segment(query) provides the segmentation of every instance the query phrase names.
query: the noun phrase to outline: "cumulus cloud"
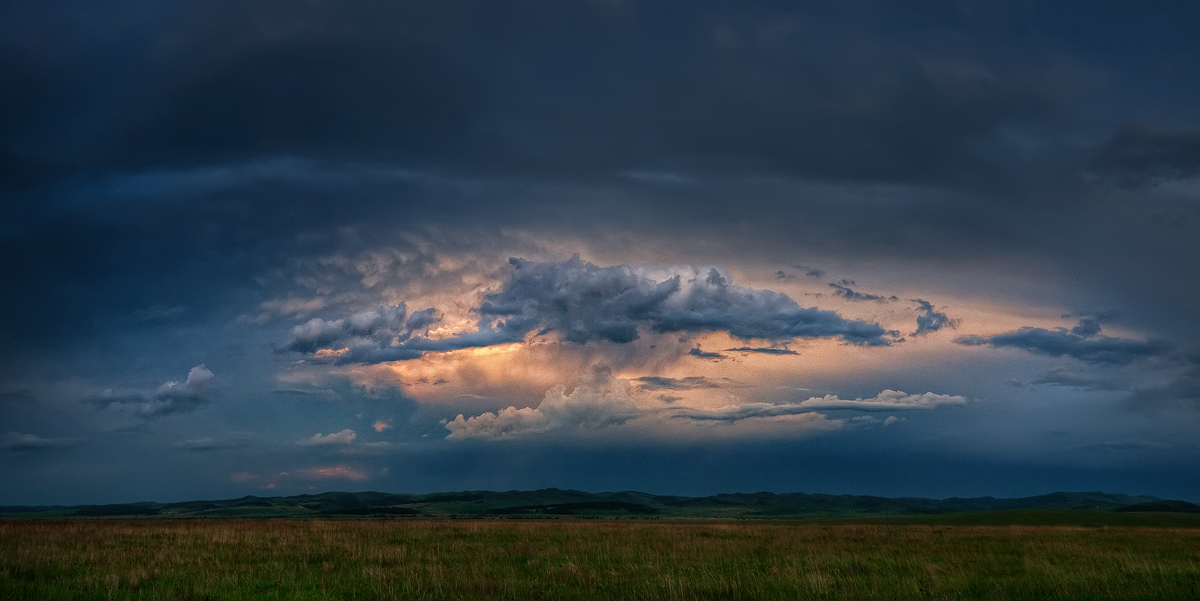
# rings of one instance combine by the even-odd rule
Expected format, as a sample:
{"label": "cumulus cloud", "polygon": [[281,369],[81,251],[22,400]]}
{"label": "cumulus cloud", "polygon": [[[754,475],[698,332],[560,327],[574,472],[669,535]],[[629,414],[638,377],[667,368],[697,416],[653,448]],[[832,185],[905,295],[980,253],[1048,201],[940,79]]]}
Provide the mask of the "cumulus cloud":
{"label": "cumulus cloud", "polygon": [[81,440],[70,438],[48,438],[29,433],[9,432],[0,442],[0,450],[9,451],[39,451],[65,448],[79,444]]}
{"label": "cumulus cloud", "polygon": [[920,394],[909,394],[905,392],[887,389],[872,398],[841,399],[836,395],[826,395],[822,397],[813,397],[796,405],[801,408],[812,409],[847,409],[863,411],[882,411],[920,409],[930,409],[944,405],[964,405],[968,401],[964,396],[937,394],[930,392]]}
{"label": "cumulus cloud", "polygon": [[625,343],[638,339],[640,327],[655,332],[725,332],[738,339],[790,340],[797,338],[839,338],[851,344],[880,346],[889,344],[888,332],[877,324],[845,319],[834,312],[800,307],[789,296],[768,290],[749,289],[732,284],[719,268],[697,269],[686,267],[664,270],[624,265],[598,267],[575,256],[567,261],[538,263],[516,258],[509,260],[513,267],[511,278],[498,293],[487,296],[480,313],[504,319],[504,327],[523,331],[556,332],[565,340],[578,343],[601,341]]}
{"label": "cumulus cloud", "polygon": [[969,346],[990,346],[994,348],[1017,348],[1032,353],[1053,356],[1068,356],[1085,362],[1101,364],[1127,364],[1140,360],[1167,355],[1175,348],[1167,340],[1155,339],[1141,341],[1101,336],[1099,321],[1089,317],[1083,319],[1071,330],[1060,328],[1049,330],[1043,328],[1023,327],[1015,331],[989,336],[970,335],[954,339],[957,344]]}
{"label": "cumulus cloud", "polygon": [[324,436],[319,433],[314,434],[311,438],[299,441],[297,444],[303,446],[320,446],[349,445],[353,443],[357,437],[355,432],[350,429],[345,429],[339,432],[333,433]]}
{"label": "cumulus cloud", "polygon": [[956,328],[960,320],[949,318],[945,313],[935,311],[933,306],[930,302],[920,299],[913,299],[917,306],[920,313],[916,319],[917,323],[917,329],[910,335],[917,336],[940,330],[944,327]]}
{"label": "cumulus cloud", "polygon": [[581,344],[596,342],[629,343],[639,338],[641,330],[657,333],[697,333],[724,332],[737,339],[785,342],[800,338],[834,338],[859,346],[888,346],[897,335],[874,323],[844,318],[832,311],[802,307],[784,293],[734,286],[720,269],[631,267],[627,265],[599,267],[575,256],[564,262],[534,262],[511,257],[511,273],[498,291],[485,296],[478,310],[481,317],[476,331],[438,339],[415,335],[436,320],[432,309],[413,314],[400,328],[404,306],[387,307],[332,321],[315,318],[295,328],[285,349],[329,358],[337,363],[367,363],[415,359],[427,352],[439,352],[520,342],[529,334],[556,334],[564,341]]}
{"label": "cumulus cloud", "polygon": [[888,411],[918,409],[931,409],[941,405],[961,405],[967,403],[964,397],[927,393],[915,395],[893,390],[884,390],[875,397],[868,399],[842,399],[835,395],[827,395],[823,397],[814,397],[798,403],[748,403],[730,406],[716,410],[705,410],[689,408],[680,408],[672,413],[670,417],[702,421],[738,421],[744,419],[806,414],[819,410],[844,409],[863,411]]}
{"label": "cumulus cloud", "polygon": [[447,439],[462,439],[471,438],[494,439],[519,438],[526,435],[564,429],[577,429],[592,430],[624,423],[640,414],[639,406],[630,398],[630,385],[628,381],[612,377],[611,373],[601,370],[568,394],[562,384],[550,389],[536,408],[518,408],[511,406],[498,412],[488,412],[466,419],[462,413],[444,426],[450,431]]}
{"label": "cumulus cloud", "polygon": [[346,318],[331,320],[313,318],[292,330],[291,337],[285,348],[294,351],[309,353],[331,346],[387,348],[396,340],[407,340],[416,333],[423,332],[439,320],[433,308],[408,314],[404,303],[393,306],[384,306],[356,313]]}
{"label": "cumulus cloud", "polygon": [[135,394],[116,395],[110,389],[91,401],[98,406],[105,407],[114,405],[131,407],[140,418],[152,419],[172,414],[190,412],[211,401],[211,383],[216,376],[204,366],[200,365],[192,368],[183,382],[169,381],[160,386],[153,395]]}
{"label": "cumulus cloud", "polygon": [[[446,439],[511,439],[563,430],[593,430],[622,425],[632,422],[656,431],[669,431],[671,424],[690,422],[694,424],[766,424],[802,426],[806,430],[842,427],[841,420],[829,420],[819,409],[846,409],[862,411],[891,411],[915,409],[930,409],[943,405],[961,405],[967,403],[964,397],[928,393],[911,395],[901,391],[885,390],[870,399],[843,400],[836,396],[814,397],[798,403],[741,403],[715,409],[709,409],[674,405],[681,397],[658,395],[662,405],[639,405],[630,396],[631,381],[612,377],[608,370],[599,370],[588,380],[569,393],[561,385],[550,389],[537,407],[516,408],[512,406],[497,412],[487,412],[470,418],[461,414],[444,426],[451,432]],[[643,377],[639,388],[650,390],[687,390],[719,387],[717,383],[702,377],[677,378]]]}
{"label": "cumulus cloud", "polygon": [[850,286],[855,286],[855,281],[844,279],[839,282],[828,283],[828,287],[835,289],[835,295],[851,301],[867,301],[883,303],[900,300],[895,295],[887,297],[878,295],[860,292],[852,289]]}

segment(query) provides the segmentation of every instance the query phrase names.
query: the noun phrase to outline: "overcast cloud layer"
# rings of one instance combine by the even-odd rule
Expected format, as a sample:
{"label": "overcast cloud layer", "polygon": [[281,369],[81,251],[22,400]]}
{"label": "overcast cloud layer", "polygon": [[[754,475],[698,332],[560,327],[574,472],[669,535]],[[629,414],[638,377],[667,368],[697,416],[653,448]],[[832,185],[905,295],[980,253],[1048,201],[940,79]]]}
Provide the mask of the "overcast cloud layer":
{"label": "overcast cloud layer", "polygon": [[1143,493],[1200,501],[1200,225],[1200,8],[1193,2],[1122,3],[844,2],[309,2],[49,2],[0,4],[0,473],[0,504],[169,500],[330,490],[422,491],[556,487],[691,494],[759,490],[940,496],[1036,494],[1064,488]]}

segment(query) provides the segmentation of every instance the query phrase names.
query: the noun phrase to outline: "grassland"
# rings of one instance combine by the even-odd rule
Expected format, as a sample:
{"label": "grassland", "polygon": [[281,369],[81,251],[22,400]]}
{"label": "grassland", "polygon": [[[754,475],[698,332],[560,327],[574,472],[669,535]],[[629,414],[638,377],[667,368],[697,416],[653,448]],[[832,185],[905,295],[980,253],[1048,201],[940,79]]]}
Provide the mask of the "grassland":
{"label": "grassland", "polygon": [[1087,599],[1200,599],[1200,528],[944,525],[939,524],[727,522],[648,520],[223,520],[75,519],[69,520],[0,520],[0,599]]}

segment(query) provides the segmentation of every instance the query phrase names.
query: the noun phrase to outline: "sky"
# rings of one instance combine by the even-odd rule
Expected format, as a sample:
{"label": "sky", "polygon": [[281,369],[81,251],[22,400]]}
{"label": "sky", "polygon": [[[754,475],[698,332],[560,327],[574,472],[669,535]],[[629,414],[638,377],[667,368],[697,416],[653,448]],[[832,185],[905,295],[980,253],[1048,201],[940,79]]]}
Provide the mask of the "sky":
{"label": "sky", "polygon": [[395,492],[561,488],[691,495],[759,491],[920,496],[1025,496],[1060,490],[1098,490],[1200,501],[1200,5],[1193,2],[1075,2],[538,0],[520,2],[321,0],[49,0],[0,4],[0,505],[109,503],[372,490]]}

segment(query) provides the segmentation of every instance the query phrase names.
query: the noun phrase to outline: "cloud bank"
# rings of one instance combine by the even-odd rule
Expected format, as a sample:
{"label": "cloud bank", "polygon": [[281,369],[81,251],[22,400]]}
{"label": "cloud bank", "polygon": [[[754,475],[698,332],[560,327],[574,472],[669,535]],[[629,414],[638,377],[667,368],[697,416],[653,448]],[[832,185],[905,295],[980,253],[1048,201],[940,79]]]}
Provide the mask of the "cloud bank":
{"label": "cloud bank", "polygon": [[800,339],[833,338],[858,346],[889,346],[897,335],[875,323],[844,318],[832,311],[802,307],[784,293],[733,285],[721,269],[633,267],[626,265],[599,267],[576,256],[562,262],[535,262],[517,258],[510,259],[511,272],[499,291],[485,296],[479,309],[479,330],[439,339],[415,335],[438,321],[433,308],[406,317],[404,306],[384,307],[334,320],[314,318],[294,329],[285,349],[341,363],[373,363],[417,358],[427,353],[522,342],[528,334],[556,334],[564,341],[580,344],[591,342],[631,343],[645,331],[656,333],[724,333],[742,340],[765,340],[777,343]]}
{"label": "cloud bank", "polygon": [[498,412],[488,412],[466,419],[462,413],[444,426],[450,431],[448,439],[482,438],[487,439],[519,438],[524,436],[556,430],[571,429],[593,430],[609,426],[622,424],[639,415],[640,409],[630,397],[630,385],[628,381],[612,377],[608,371],[598,371],[587,381],[568,394],[562,384],[550,389],[536,408],[518,408],[511,406]]}
{"label": "cloud bank", "polygon": [[575,257],[560,263],[538,263],[512,258],[513,274],[501,291],[488,297],[480,310],[483,314],[505,319],[504,327],[557,333],[567,341],[582,343],[591,341],[630,342],[639,338],[639,327],[658,333],[688,332],[693,333],[724,332],[738,339],[784,341],[799,338],[837,338],[854,345],[887,346],[890,333],[877,324],[843,318],[834,312],[802,307],[785,294],[733,285],[722,271],[714,267],[706,270],[687,267],[666,270],[622,265],[602,268]]}
{"label": "cloud bank", "polygon": [[1127,364],[1146,359],[1165,356],[1175,348],[1167,340],[1151,339],[1143,341],[1101,336],[1099,320],[1094,318],[1083,318],[1073,329],[1059,328],[1052,330],[1025,326],[1015,331],[989,336],[970,335],[954,339],[957,344],[969,346],[990,346],[994,348],[1015,348],[1038,354],[1053,356],[1066,356],[1086,362],[1100,364]]}
{"label": "cloud bank", "polygon": [[110,390],[93,399],[93,403],[102,408],[114,405],[131,407],[137,416],[147,419],[153,419],[173,414],[190,412],[211,401],[211,383],[215,375],[202,364],[192,368],[183,382],[169,381],[165,383],[152,395],[131,394],[125,395],[114,395]]}
{"label": "cloud bank", "polygon": [[388,360],[392,355],[396,359],[420,357],[421,351],[400,348],[402,342],[411,340],[415,334],[428,332],[429,327],[439,322],[439,318],[432,308],[408,314],[404,304],[382,307],[353,314],[348,317],[334,320],[314,318],[303,324],[295,327],[285,349],[305,353],[315,353],[323,349],[347,349],[347,356],[350,360],[371,361]]}
{"label": "cloud bank", "polygon": [[[838,427],[841,421],[828,419],[817,410],[900,411],[966,404],[966,397],[931,393],[913,394],[887,389],[870,399],[842,399],[835,395],[811,398],[798,403],[742,403],[716,409],[706,409],[671,405],[680,397],[659,398],[665,405],[640,405],[632,399],[630,381],[613,377],[607,370],[600,370],[570,393],[561,385],[551,388],[537,407],[518,408],[511,406],[497,412],[487,412],[470,418],[461,414],[445,425],[450,440],[473,439],[493,440],[514,439],[558,431],[593,430],[624,425],[638,419],[653,430],[666,428],[670,422],[721,423],[731,424],[748,420],[776,422],[808,427]],[[715,388],[722,385],[702,377],[678,378],[642,377],[638,388],[651,391]]]}
{"label": "cloud bank", "polygon": [[842,399],[835,395],[827,395],[823,397],[814,397],[798,403],[748,403],[730,406],[716,410],[706,410],[683,408],[673,411],[670,416],[674,418],[702,421],[719,421],[732,422],[745,419],[797,415],[822,410],[844,409],[862,411],[891,411],[917,409],[931,409],[943,405],[962,405],[967,402],[964,397],[929,393],[915,395],[893,390],[884,390],[875,397],[868,399]]}

